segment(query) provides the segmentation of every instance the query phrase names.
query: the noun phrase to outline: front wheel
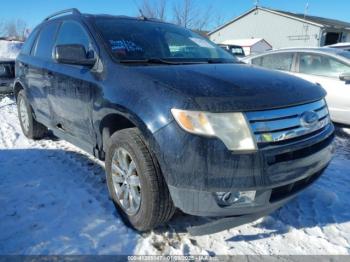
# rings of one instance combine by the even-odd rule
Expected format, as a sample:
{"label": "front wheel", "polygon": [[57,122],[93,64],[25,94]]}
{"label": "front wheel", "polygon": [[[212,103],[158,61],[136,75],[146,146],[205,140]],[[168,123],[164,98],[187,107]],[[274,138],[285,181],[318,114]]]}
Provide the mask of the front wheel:
{"label": "front wheel", "polygon": [[116,206],[120,211],[125,221],[134,228],[140,231],[146,231],[154,228],[161,224],[170,220],[174,213],[175,209],[166,184],[160,170],[159,165],[155,157],[149,150],[145,144],[137,128],[130,128],[114,133],[111,137],[107,144],[106,161],[107,184],[111,196]]}
{"label": "front wheel", "polygon": [[21,127],[23,133],[27,138],[34,139],[41,139],[46,134],[47,130],[47,128],[43,125],[35,120],[32,109],[29,104],[25,94],[24,90],[21,90],[18,95],[17,98],[17,103],[18,115]]}

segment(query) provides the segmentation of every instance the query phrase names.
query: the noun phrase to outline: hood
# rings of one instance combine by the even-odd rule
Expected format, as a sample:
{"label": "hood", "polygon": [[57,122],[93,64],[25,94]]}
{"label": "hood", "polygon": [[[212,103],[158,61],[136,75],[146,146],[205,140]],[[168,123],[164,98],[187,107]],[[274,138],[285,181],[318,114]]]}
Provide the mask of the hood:
{"label": "hood", "polygon": [[287,74],[243,64],[200,64],[198,65],[144,66],[140,67],[133,67],[136,72],[156,83],[157,85],[172,89],[193,100],[198,107],[199,110],[215,112],[244,111],[260,110],[284,107],[301,104],[321,99],[326,95],[325,91],[320,87],[304,80]]}

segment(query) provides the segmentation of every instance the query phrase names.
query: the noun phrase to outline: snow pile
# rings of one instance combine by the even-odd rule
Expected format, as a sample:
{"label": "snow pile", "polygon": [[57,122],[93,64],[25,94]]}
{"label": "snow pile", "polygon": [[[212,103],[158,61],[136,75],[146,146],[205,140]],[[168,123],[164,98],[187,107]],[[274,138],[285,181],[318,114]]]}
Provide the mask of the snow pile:
{"label": "snow pile", "polygon": [[22,47],[23,43],[18,41],[14,41],[0,40],[0,58],[5,59],[15,59],[19,53]]}
{"label": "snow pile", "polygon": [[334,159],[324,175],[312,186],[282,208],[268,216],[257,221],[215,234],[198,237],[190,236],[186,231],[187,226],[206,221],[205,219],[177,213],[169,224],[149,233],[140,234],[126,227],[108,199],[103,164],[67,142],[56,140],[50,137],[41,141],[32,141],[25,138],[21,132],[17,117],[16,106],[11,97],[0,98],[0,251],[0,255],[5,254],[132,254],[143,255],[147,254],[210,255],[265,254],[285,255],[292,254],[350,254],[350,169],[350,136],[341,130],[336,140],[337,152]]}

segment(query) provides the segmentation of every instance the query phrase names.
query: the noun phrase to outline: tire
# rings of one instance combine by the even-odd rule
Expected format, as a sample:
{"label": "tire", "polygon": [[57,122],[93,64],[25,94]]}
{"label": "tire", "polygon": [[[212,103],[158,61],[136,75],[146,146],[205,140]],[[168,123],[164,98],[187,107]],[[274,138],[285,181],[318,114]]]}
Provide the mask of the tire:
{"label": "tire", "polygon": [[[107,144],[106,161],[105,161],[108,189],[111,197],[116,207],[120,212],[124,221],[128,225],[139,231],[148,231],[170,220],[174,213],[175,209],[166,183],[161,172],[159,165],[155,157],[146,146],[137,128],[129,128],[117,132],[112,135]],[[129,191],[132,196],[133,191],[140,194],[140,201],[139,205],[135,205],[137,197],[133,198],[129,205],[130,209],[128,211],[126,201],[121,199],[126,197],[127,193],[122,193],[122,187],[127,188],[128,185],[120,183],[121,175],[116,170],[116,166],[120,172],[123,165],[121,159],[128,153],[130,158],[126,157],[129,162],[128,170],[133,169],[132,161],[135,163],[135,169],[129,177],[131,181],[129,185]],[[140,187],[136,186],[138,180]],[[112,162],[114,170],[112,173]]]}
{"label": "tire", "polygon": [[33,116],[33,111],[27,100],[24,90],[21,90],[18,94],[17,99],[17,103],[18,115],[23,134],[28,138],[36,140],[43,138],[47,132],[47,128],[43,125],[41,123],[37,122]]}

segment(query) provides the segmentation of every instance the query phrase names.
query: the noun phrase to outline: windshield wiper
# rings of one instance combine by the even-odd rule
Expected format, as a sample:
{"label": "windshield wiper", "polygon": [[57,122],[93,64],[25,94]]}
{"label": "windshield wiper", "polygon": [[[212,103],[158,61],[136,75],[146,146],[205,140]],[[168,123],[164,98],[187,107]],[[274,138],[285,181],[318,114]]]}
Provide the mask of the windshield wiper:
{"label": "windshield wiper", "polygon": [[151,64],[164,64],[173,65],[182,64],[182,62],[174,62],[166,60],[159,58],[149,58],[147,59],[136,59],[120,60],[120,63],[135,63],[144,64],[142,63]]}
{"label": "windshield wiper", "polygon": [[211,58],[212,59],[207,59],[206,62],[210,64],[214,64],[229,63],[239,63],[239,61],[233,60],[231,61],[223,59],[219,59]]}
{"label": "windshield wiper", "polygon": [[152,64],[163,64],[172,65],[191,64],[205,64],[209,62],[205,61],[180,61],[182,60],[176,61],[172,61],[160,58],[149,58],[147,59],[136,59],[120,60],[120,63],[136,63],[143,64],[141,63]]}

